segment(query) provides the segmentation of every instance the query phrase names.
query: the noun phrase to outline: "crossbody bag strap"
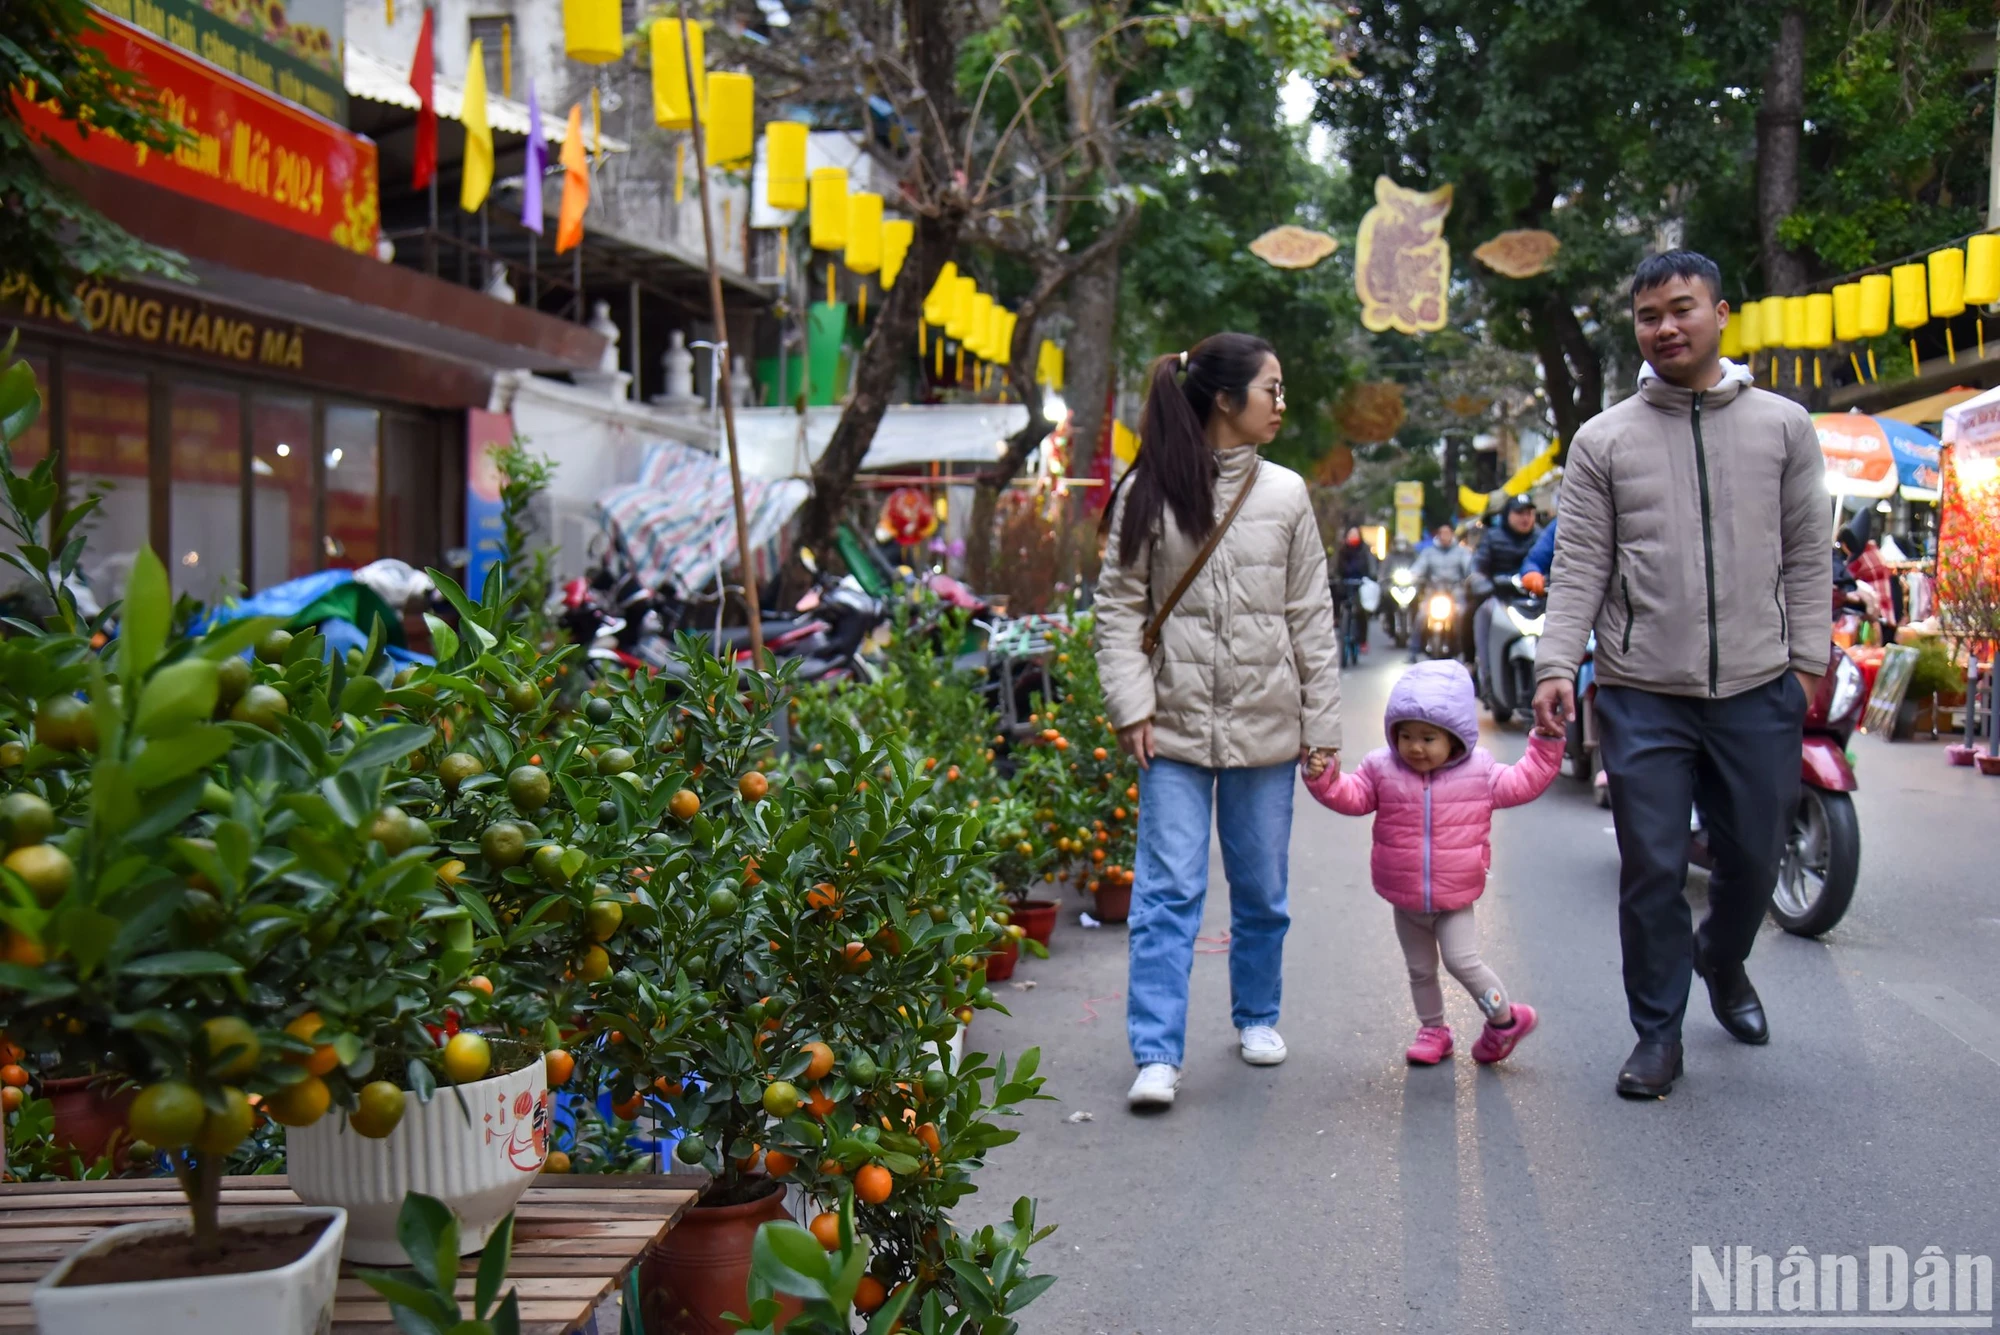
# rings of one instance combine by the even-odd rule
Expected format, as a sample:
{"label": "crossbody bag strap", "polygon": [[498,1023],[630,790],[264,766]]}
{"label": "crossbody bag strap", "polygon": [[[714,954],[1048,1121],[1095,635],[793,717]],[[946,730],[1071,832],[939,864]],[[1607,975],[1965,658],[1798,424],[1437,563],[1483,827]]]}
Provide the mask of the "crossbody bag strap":
{"label": "crossbody bag strap", "polygon": [[1145,628],[1142,637],[1142,650],[1149,657],[1156,651],[1163,626],[1178,604],[1219,546],[1228,529],[1247,499],[1257,479],[1261,466],[1261,456],[1254,461],[1249,476],[1229,508]]}

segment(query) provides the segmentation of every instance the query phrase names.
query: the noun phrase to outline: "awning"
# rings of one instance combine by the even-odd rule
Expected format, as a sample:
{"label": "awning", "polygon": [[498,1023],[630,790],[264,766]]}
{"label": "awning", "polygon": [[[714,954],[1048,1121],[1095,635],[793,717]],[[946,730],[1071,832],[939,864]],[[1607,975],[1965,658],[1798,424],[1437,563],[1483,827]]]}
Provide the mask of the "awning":
{"label": "awning", "polygon": [[[860,468],[870,471],[930,463],[967,462],[990,467],[997,463],[1008,438],[1027,424],[1027,408],[1018,404],[892,405],[884,414]],[[791,408],[738,409],[735,417],[744,473],[764,477],[804,477],[826,448],[844,410],[839,405],[808,409],[802,440],[800,416]]]}
{"label": "awning", "polygon": [[[421,109],[419,98],[408,82],[409,68],[350,43],[345,44],[344,83],[350,96],[413,110]],[[489,93],[487,119],[492,130],[526,137],[530,127],[527,105]],[[438,76],[434,78],[433,107],[439,116],[462,123],[463,84]],[[566,107],[543,106],[543,137],[551,145],[561,145],[566,135]],[[601,138],[605,152],[628,152],[630,144],[607,134]]]}
{"label": "awning", "polygon": [[1929,395],[1901,405],[1878,412],[1877,416],[1920,427],[1941,421],[1948,409],[1979,396],[1983,391],[1971,388],[1959,387]]}

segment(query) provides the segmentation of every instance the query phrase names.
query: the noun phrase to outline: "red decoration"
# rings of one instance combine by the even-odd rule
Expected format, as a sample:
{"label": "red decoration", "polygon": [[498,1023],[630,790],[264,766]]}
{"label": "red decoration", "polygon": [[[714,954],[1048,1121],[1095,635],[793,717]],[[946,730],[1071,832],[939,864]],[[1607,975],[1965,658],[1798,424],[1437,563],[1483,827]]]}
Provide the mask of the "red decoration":
{"label": "red decoration", "polygon": [[434,89],[433,11],[425,7],[409,83],[420,99],[420,108],[416,124],[413,189],[424,189],[434,177],[437,161],[437,119],[433,101]]}
{"label": "red decoration", "polygon": [[884,504],[880,527],[888,530],[899,545],[910,546],[927,539],[935,532],[938,523],[935,510],[925,492],[915,487],[902,487],[890,493]]}

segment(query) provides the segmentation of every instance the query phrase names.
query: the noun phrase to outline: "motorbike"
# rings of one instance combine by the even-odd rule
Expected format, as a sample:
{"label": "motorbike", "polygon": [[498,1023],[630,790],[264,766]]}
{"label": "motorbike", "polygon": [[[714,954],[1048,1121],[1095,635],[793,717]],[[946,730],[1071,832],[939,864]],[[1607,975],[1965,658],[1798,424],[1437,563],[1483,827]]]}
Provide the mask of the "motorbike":
{"label": "motorbike", "polygon": [[1448,588],[1432,584],[1422,598],[1423,652],[1430,659],[1457,659],[1462,657],[1462,638],[1461,629],[1466,607],[1466,594],[1463,586]]}
{"label": "motorbike", "polygon": [[1383,615],[1383,620],[1398,648],[1406,648],[1412,636],[1415,616],[1413,605],[1419,593],[1414,576],[1407,565],[1394,567],[1388,578],[1389,605]]}
{"label": "motorbike", "polygon": [[[1819,937],[1839,922],[1850,905],[1856,888],[1860,856],[1860,830],[1851,795],[1859,786],[1846,749],[1863,715],[1867,697],[1862,671],[1836,645],[1805,718],[1801,763],[1801,787],[1781,861],[1770,912],[1780,927],[1796,936]],[[1707,828],[1697,807],[1690,836],[1689,857],[1693,864],[1712,871],[1713,859]]]}
{"label": "motorbike", "polygon": [[1481,696],[1496,724],[1506,725],[1517,712],[1530,711],[1534,691],[1537,654],[1545,623],[1546,599],[1524,587],[1518,575],[1507,575],[1494,580],[1486,661],[1477,665]]}
{"label": "motorbike", "polygon": [[1605,779],[1600,736],[1595,712],[1596,688],[1594,668],[1595,632],[1591,633],[1574,679],[1575,708],[1566,726],[1565,751],[1571,777],[1591,785],[1595,803],[1600,809],[1610,806],[1608,783]]}

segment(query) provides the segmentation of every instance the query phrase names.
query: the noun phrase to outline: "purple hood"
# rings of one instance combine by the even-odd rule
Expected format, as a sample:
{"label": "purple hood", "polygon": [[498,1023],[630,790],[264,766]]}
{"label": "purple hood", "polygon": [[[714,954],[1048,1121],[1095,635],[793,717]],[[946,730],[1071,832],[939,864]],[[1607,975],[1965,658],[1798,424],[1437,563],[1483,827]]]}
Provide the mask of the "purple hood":
{"label": "purple hood", "polygon": [[1392,756],[1395,752],[1395,727],[1403,721],[1420,720],[1445,729],[1460,740],[1468,756],[1479,744],[1477,701],[1470,673],[1454,661],[1432,660],[1410,666],[1393,686],[1385,715],[1384,725]]}

